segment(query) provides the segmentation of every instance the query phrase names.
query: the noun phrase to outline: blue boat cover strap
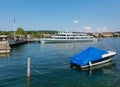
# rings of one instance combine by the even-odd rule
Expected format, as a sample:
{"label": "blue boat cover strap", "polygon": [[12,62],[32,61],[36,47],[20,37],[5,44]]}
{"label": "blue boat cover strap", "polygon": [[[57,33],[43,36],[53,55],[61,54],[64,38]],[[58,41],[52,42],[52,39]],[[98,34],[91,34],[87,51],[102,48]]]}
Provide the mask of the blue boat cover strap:
{"label": "blue boat cover strap", "polygon": [[108,52],[97,48],[91,47],[88,48],[84,51],[83,52],[73,56],[74,57],[71,57],[70,61],[75,64],[82,66],[86,65],[90,62],[91,62],[101,59],[103,54],[109,53]]}

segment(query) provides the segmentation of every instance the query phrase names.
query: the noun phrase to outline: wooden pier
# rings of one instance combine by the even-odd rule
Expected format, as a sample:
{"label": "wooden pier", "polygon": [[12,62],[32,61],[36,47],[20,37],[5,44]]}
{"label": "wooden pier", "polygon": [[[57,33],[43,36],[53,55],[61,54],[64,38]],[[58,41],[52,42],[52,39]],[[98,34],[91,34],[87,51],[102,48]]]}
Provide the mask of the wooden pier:
{"label": "wooden pier", "polygon": [[7,41],[4,41],[0,42],[0,54],[3,54],[10,53],[10,49],[11,49]]}
{"label": "wooden pier", "polygon": [[22,44],[24,44],[28,42],[27,40],[22,40],[18,41],[13,41],[9,42],[9,44],[11,47],[16,46]]}
{"label": "wooden pier", "polygon": [[11,49],[7,40],[7,36],[5,35],[0,35],[0,54],[3,54],[10,53],[10,49]]}

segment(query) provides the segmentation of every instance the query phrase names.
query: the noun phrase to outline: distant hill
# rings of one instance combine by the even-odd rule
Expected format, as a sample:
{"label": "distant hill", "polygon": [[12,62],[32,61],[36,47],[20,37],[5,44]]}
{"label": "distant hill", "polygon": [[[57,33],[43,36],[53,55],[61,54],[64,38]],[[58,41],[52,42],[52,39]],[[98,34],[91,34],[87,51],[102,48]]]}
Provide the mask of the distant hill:
{"label": "distant hill", "polygon": [[32,31],[34,30],[25,31],[28,33],[26,34],[38,33],[52,34],[57,33],[59,31],[47,30],[40,30]]}

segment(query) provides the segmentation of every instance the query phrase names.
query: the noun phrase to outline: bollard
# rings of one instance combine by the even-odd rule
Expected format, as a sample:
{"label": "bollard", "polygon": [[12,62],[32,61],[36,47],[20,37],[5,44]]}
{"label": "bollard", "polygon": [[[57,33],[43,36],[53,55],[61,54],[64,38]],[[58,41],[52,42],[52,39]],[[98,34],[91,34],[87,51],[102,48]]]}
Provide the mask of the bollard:
{"label": "bollard", "polygon": [[28,57],[27,64],[27,78],[30,78],[30,57]]}

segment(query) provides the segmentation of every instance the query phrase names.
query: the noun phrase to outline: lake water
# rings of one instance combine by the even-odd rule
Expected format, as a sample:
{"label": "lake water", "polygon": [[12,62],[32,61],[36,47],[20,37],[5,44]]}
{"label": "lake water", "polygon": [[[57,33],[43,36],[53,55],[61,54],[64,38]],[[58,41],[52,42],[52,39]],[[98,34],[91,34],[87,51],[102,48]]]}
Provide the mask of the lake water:
{"label": "lake water", "polygon": [[[43,44],[35,42],[36,43],[30,43],[22,45],[17,46],[12,48],[10,55],[1,55],[0,60],[0,87],[120,87],[120,38],[110,38],[106,39],[101,39],[100,41],[94,42],[90,42],[70,43],[55,43]],[[71,68],[70,65],[70,57],[85,50],[88,46],[93,46],[102,49],[109,50],[113,50],[117,52],[117,55],[113,57],[113,61],[98,68],[90,70],[82,70],[75,68]],[[27,80],[26,74],[27,70],[27,57],[30,56],[31,60],[31,76],[30,80]]]}

